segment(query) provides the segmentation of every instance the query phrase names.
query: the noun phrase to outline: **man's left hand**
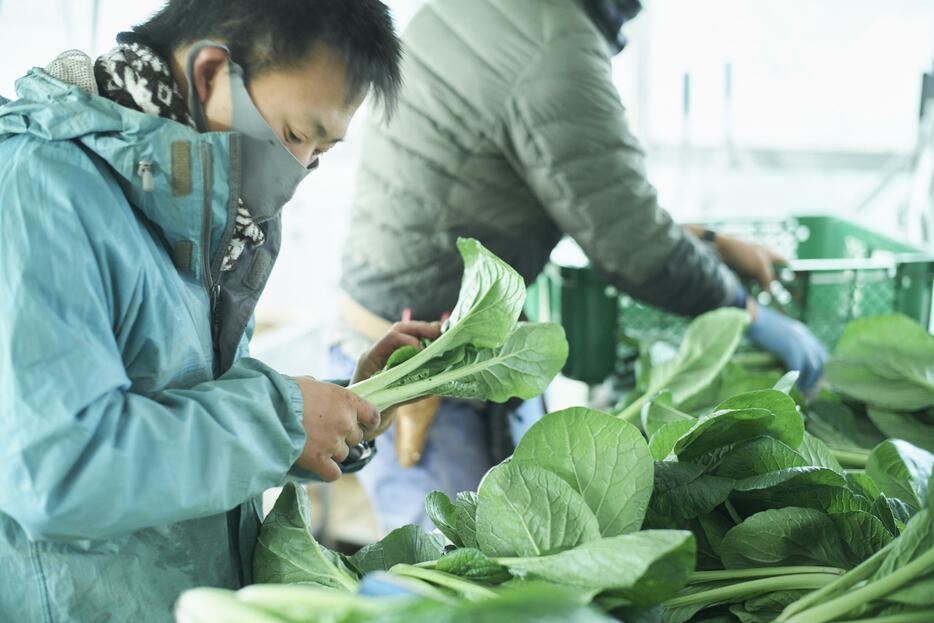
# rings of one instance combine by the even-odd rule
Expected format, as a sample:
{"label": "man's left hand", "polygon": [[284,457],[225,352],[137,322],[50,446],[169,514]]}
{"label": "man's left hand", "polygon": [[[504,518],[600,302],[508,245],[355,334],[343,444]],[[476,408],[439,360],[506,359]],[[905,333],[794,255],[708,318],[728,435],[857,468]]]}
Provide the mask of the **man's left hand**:
{"label": "man's left hand", "polygon": [[[441,322],[404,321],[395,323],[386,334],[360,357],[352,378],[351,384],[368,379],[374,374],[385,367],[387,361],[394,351],[402,346],[411,345],[418,349],[422,348],[420,340],[424,338],[433,340],[440,336]],[[391,424],[395,415],[395,406],[381,412],[381,421],[377,430],[367,438],[373,438],[385,432]]]}

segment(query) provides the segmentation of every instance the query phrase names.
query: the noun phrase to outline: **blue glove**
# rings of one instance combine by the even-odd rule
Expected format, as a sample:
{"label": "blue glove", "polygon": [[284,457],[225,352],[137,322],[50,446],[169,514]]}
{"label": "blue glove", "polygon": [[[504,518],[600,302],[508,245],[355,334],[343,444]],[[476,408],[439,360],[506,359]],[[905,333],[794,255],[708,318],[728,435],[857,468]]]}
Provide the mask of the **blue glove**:
{"label": "blue glove", "polygon": [[761,348],[770,352],[781,360],[789,370],[797,370],[801,373],[796,384],[801,391],[808,391],[821,377],[824,362],[828,355],[826,350],[805,325],[766,306],[759,305],[756,319],[747,330],[746,335],[754,343]]}
{"label": "blue glove", "polygon": [[359,588],[358,593],[364,595],[375,597],[391,597],[407,595],[418,595],[416,591],[412,590],[412,586],[408,585],[405,579],[385,572],[375,571],[377,572],[370,572],[363,576]]}

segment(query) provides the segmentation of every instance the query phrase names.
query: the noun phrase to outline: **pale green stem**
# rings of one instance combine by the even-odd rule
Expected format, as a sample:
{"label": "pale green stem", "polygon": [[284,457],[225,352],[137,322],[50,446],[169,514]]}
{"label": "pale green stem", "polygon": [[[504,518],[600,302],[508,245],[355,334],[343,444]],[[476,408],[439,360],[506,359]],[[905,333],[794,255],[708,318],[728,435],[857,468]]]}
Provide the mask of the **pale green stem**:
{"label": "pale green stem", "polygon": [[908,564],[889,574],[841,596],[801,612],[787,619],[787,623],[824,623],[844,615],[856,608],[864,604],[885,596],[895,591],[934,565],[934,549],[931,549]]}
{"label": "pale green stem", "polygon": [[724,501],[724,505],[727,511],[734,523],[738,525],[742,523],[744,519],[742,519],[729,499]]}
{"label": "pale green stem", "polygon": [[835,574],[821,573],[797,574],[787,576],[771,577],[743,582],[695,593],[675,597],[664,602],[665,608],[672,608],[700,604],[716,604],[749,597],[764,593],[787,590],[815,589],[825,585],[833,580]]}
{"label": "pale green stem", "polygon": [[458,577],[454,575],[435,570],[431,570],[407,564],[396,564],[388,571],[398,575],[417,578],[452,590],[470,599],[485,599],[498,596],[494,591]]}
{"label": "pale green stem", "polygon": [[870,577],[881,565],[892,548],[891,543],[833,582],[822,588],[806,595],[800,599],[788,605],[776,621],[782,622],[799,612],[804,610],[815,604],[822,602],[835,593],[844,591],[858,583]]}
{"label": "pale green stem", "polygon": [[788,567],[768,567],[749,569],[702,571],[696,571],[691,577],[688,583],[695,584],[704,582],[750,578],[768,577],[812,573],[822,573],[840,576],[847,572],[844,569],[818,566],[790,566]]}
{"label": "pale green stem", "polygon": [[867,464],[869,453],[868,451],[853,451],[830,448],[832,454],[837,461],[843,466],[849,468],[864,469]]}

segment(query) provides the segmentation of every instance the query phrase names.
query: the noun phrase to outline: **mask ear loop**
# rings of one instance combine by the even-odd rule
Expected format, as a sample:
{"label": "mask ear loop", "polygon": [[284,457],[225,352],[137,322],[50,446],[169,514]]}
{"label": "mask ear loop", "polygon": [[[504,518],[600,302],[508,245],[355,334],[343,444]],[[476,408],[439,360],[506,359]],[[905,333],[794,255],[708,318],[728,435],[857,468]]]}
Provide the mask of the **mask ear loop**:
{"label": "mask ear loop", "polygon": [[201,104],[193,78],[193,67],[195,59],[202,50],[208,47],[215,47],[224,50],[229,60],[230,54],[229,50],[225,45],[208,40],[202,40],[195,44],[189,52],[186,64],[186,75],[189,90],[188,97],[188,104],[189,112],[194,122],[197,129],[201,132],[208,132],[207,122],[205,118],[203,105]]}

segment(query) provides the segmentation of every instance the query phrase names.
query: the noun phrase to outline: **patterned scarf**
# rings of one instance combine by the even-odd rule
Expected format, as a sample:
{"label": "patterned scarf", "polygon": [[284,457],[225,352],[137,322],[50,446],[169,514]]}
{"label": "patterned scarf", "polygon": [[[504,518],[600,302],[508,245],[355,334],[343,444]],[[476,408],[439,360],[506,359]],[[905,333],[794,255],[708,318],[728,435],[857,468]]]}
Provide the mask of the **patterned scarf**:
{"label": "patterned scarf", "polygon": [[[172,76],[167,62],[132,33],[121,33],[117,38],[118,46],[96,60],[94,68],[95,78],[101,95],[125,107],[172,120],[196,129],[186,102]],[[264,234],[254,221],[242,201],[238,199],[238,209],[235,221],[235,229],[221,266],[222,271],[231,271],[248,243],[258,246],[265,242]]]}

